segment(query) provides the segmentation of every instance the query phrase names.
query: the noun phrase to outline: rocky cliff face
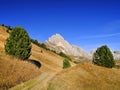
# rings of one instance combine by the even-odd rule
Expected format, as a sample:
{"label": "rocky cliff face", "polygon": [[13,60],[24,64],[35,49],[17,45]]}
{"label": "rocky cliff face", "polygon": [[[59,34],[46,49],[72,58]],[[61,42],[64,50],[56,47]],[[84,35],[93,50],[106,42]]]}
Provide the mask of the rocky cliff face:
{"label": "rocky cliff face", "polygon": [[84,57],[89,58],[90,57],[88,53],[84,50],[81,48],[77,46],[72,45],[68,42],[59,34],[54,34],[56,35],[51,36],[45,43],[49,48],[58,52],[62,52],[69,55],[76,56]]}

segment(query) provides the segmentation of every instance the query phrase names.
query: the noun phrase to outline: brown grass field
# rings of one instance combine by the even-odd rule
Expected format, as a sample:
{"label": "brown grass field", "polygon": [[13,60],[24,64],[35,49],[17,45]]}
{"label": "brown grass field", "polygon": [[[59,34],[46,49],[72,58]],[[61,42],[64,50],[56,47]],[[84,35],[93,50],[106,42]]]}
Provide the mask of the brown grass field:
{"label": "brown grass field", "polygon": [[120,90],[120,70],[118,69],[112,68],[114,69],[110,69],[98,66],[86,63],[84,64],[80,64],[71,68],[64,70],[60,72],[53,78],[51,80],[49,84],[48,90]]}
{"label": "brown grass field", "polygon": [[[61,57],[55,54],[45,50],[41,48],[36,46],[37,45],[32,44],[32,54],[30,58],[30,60],[35,61],[39,64],[41,65],[39,69],[35,64],[31,64],[31,63],[26,61],[22,61],[17,59],[12,56],[9,56],[5,55],[4,48],[4,46],[6,39],[9,35],[10,34],[6,33],[6,28],[5,28],[1,26],[0,27],[0,90],[2,89],[6,89],[14,86],[23,82],[31,79],[36,77],[37,76],[42,74],[40,73],[51,72],[57,72],[61,70],[62,70],[62,63],[64,58]],[[42,49],[42,54],[41,52]]]}
{"label": "brown grass field", "polygon": [[11,56],[1,55],[0,56],[0,86],[2,89],[6,89],[21,83],[25,81],[35,77],[36,76],[38,76],[41,72],[38,68],[30,63],[24,61],[18,60],[15,58]]}
{"label": "brown grass field", "polygon": [[[0,90],[5,90],[10,88],[10,90],[120,90],[120,69],[114,69],[116,68],[110,69],[98,66],[96,66],[88,62],[89,63],[85,63],[85,62],[78,65],[75,64],[71,62],[72,67],[64,70],[62,69],[63,65],[63,62],[64,58],[51,52],[32,44],[32,54],[28,61],[23,61],[19,60],[12,56],[7,56],[4,51],[4,46],[6,39],[9,35],[10,34],[6,33],[6,28],[0,26]],[[116,61],[118,66],[120,65],[120,61]],[[34,64],[32,63],[30,63],[30,61],[35,62]]]}

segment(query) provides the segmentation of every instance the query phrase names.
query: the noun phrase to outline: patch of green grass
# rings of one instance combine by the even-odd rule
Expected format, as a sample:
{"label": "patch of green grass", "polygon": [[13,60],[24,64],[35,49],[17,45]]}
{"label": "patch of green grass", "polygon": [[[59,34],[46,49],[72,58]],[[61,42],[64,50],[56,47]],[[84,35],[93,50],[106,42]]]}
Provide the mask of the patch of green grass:
{"label": "patch of green grass", "polygon": [[22,89],[27,90],[28,90],[33,87],[36,83],[36,81],[34,80],[29,80],[28,82],[24,83],[19,86],[15,88],[11,88],[10,90],[24,90]]}

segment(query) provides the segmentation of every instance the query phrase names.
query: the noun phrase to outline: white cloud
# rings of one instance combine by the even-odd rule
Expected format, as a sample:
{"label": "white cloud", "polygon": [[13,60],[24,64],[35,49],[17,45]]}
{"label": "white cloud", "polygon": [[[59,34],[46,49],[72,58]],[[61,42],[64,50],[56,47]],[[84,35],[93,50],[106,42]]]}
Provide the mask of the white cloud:
{"label": "white cloud", "polygon": [[103,38],[108,37],[112,37],[120,35],[120,33],[112,33],[114,34],[109,34],[99,35],[95,35],[83,37],[79,38],[81,39],[85,39],[98,38]]}

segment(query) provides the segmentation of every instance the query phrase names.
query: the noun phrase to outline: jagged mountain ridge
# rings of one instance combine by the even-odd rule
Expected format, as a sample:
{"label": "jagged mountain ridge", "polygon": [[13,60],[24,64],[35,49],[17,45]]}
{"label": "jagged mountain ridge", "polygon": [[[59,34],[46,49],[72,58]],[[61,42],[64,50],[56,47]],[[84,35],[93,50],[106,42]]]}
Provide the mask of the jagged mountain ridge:
{"label": "jagged mountain ridge", "polygon": [[90,57],[89,53],[81,48],[77,46],[72,45],[67,41],[59,34],[54,34],[56,35],[51,36],[45,43],[49,48],[58,52],[62,52],[68,55],[77,56],[88,58]]}

